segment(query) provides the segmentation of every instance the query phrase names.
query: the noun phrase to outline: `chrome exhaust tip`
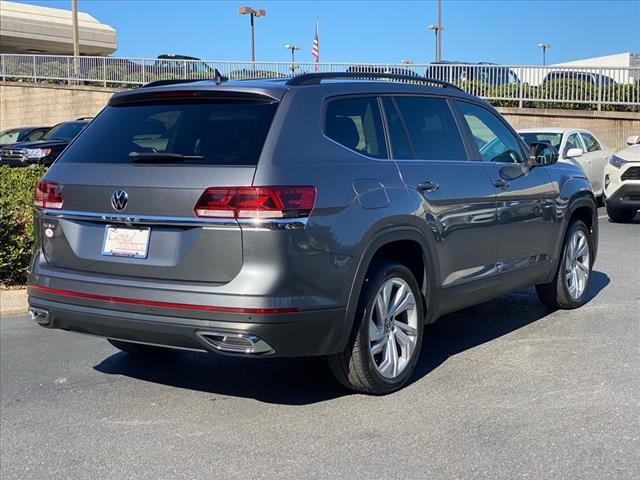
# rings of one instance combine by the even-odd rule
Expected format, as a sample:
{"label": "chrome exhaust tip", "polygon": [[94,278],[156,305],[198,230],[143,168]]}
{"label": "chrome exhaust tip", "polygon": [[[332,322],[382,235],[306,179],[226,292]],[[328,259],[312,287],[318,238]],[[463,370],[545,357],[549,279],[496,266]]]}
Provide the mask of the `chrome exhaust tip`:
{"label": "chrome exhaust tip", "polygon": [[275,353],[273,349],[269,344],[259,337],[253,334],[235,333],[208,331],[198,331],[197,334],[201,338],[209,345],[219,351],[238,354],[259,355],[267,355]]}
{"label": "chrome exhaust tip", "polygon": [[31,319],[35,321],[41,325],[48,325],[50,321],[49,315],[49,311],[44,309],[33,307],[29,307],[28,309]]}

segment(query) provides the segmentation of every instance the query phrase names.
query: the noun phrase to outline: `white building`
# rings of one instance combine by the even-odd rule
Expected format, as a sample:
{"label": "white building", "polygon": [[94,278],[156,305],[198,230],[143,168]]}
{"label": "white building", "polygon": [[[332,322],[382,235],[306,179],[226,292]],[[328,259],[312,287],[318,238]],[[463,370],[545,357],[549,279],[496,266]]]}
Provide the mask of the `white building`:
{"label": "white building", "polygon": [[640,53],[625,52],[617,54],[603,56],[554,64],[553,66],[563,66],[586,67],[640,67]]}
{"label": "white building", "polygon": [[537,67],[533,69],[525,67],[519,67],[513,68],[514,71],[523,82],[536,86],[542,84],[547,74],[551,72],[586,72],[602,76],[597,78],[609,77],[617,83],[624,84],[631,83],[640,80],[640,53],[628,52],[616,54],[566,62],[549,65],[545,67]]}
{"label": "white building", "polygon": [[[73,55],[72,15],[70,10],[37,6],[5,1],[0,1],[0,53],[16,54]],[[107,55],[116,51],[116,30],[110,26],[102,23],[87,13],[78,12],[79,40],[80,51],[81,55]]]}

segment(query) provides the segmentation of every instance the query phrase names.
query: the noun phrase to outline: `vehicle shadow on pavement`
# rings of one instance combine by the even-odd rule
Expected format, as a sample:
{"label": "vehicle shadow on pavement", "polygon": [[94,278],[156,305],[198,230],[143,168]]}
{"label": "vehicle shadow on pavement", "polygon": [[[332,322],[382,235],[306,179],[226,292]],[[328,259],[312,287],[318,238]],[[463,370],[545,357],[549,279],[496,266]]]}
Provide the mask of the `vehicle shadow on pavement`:
{"label": "vehicle shadow on pavement", "polygon": [[[436,323],[426,326],[421,356],[411,381],[417,381],[435,369],[450,357],[457,354],[488,342],[538,321],[551,314],[553,310],[545,306],[539,301],[534,288],[532,287],[484,303],[443,316]],[[611,281],[607,274],[597,271],[593,271],[588,293],[587,303],[592,301]]]}
{"label": "vehicle shadow on pavement", "polygon": [[[290,405],[307,405],[332,399],[351,394],[333,380],[324,358],[292,358],[252,359],[193,352],[176,351],[167,355],[154,358],[140,358],[124,353],[113,354],[94,367],[98,371],[106,374],[119,375],[153,383],[203,392],[216,395],[212,400],[228,397],[244,397],[267,403]],[[502,336],[543,318],[553,312],[538,301],[533,288],[498,298],[489,302],[447,315],[425,329],[425,338],[422,349],[422,354],[411,382],[416,382],[443,363],[449,357]],[[610,283],[609,276],[600,272],[593,272],[589,295],[589,302]]]}

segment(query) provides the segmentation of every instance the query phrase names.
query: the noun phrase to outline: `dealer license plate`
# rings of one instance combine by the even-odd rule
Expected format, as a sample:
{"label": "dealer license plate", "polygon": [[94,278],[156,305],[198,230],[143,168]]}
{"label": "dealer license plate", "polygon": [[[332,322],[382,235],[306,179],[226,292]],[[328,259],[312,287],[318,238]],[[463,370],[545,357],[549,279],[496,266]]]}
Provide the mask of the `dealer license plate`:
{"label": "dealer license plate", "polygon": [[106,225],[102,254],[109,256],[118,256],[145,259],[147,257],[150,234],[150,228],[125,228]]}

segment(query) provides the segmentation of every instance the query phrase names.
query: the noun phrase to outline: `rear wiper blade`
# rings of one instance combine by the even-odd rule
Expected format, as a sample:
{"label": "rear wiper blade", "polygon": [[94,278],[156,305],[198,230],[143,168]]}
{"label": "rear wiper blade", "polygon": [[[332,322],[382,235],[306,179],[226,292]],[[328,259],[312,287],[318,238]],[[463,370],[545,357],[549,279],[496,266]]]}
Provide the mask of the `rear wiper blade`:
{"label": "rear wiper blade", "polygon": [[204,156],[198,155],[186,155],[178,153],[162,152],[130,152],[129,155],[133,160],[134,163],[145,163],[168,162],[166,163],[182,162],[186,160],[204,160]]}

